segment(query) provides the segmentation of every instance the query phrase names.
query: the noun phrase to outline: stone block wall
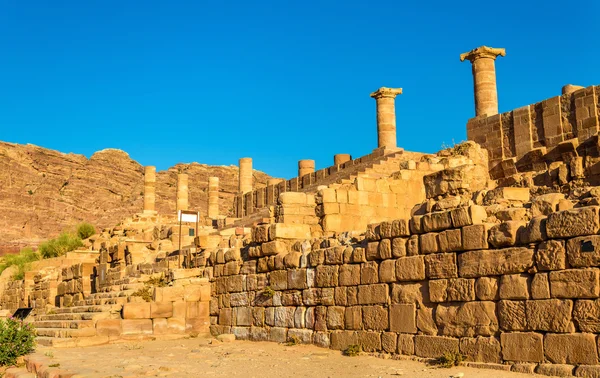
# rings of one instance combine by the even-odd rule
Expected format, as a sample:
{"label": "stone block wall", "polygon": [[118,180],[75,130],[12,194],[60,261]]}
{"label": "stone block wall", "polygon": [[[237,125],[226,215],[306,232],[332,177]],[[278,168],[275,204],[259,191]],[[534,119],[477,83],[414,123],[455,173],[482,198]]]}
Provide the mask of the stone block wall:
{"label": "stone block wall", "polygon": [[[495,364],[503,363],[504,368],[543,368],[545,363],[564,364],[564,369],[598,371],[598,339],[600,319],[600,207],[593,206],[550,212],[530,219],[489,222],[483,206],[470,205],[369,226],[364,239],[281,239],[272,234],[268,226],[259,226],[253,232],[253,243],[242,251],[240,256],[209,256],[206,269],[213,270],[212,294],[210,310],[212,333],[233,333],[241,339],[283,341],[293,336],[303,342],[341,350],[352,344],[358,344],[366,351],[378,351],[435,358],[447,352],[461,352],[471,361]],[[494,193],[506,200],[528,200],[527,189],[503,190]]]}
{"label": "stone block wall", "polygon": [[63,307],[71,307],[75,302],[79,302],[91,294],[92,290],[92,284],[93,280],[95,263],[79,263],[62,269],[61,272],[61,282],[57,284],[56,296],[58,297],[56,302],[50,303],[54,306]]}

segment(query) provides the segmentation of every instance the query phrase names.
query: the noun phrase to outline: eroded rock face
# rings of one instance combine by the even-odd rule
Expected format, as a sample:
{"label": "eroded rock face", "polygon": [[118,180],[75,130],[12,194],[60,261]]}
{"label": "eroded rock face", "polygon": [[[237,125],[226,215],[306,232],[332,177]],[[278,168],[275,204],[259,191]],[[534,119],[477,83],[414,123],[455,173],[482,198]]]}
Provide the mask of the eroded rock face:
{"label": "eroded rock face", "polygon": [[[87,221],[101,228],[114,226],[124,218],[143,210],[143,166],[131,159],[127,153],[120,150],[108,149],[97,152],[88,159],[84,155],[66,154],[32,145],[22,145],[0,142],[0,230],[0,252],[16,250],[15,245],[35,244],[59,233],[64,229],[81,221]],[[196,163],[178,165],[157,173],[156,194],[156,209],[161,213],[175,212],[176,184],[178,170],[189,174],[189,193],[190,209],[197,209],[204,215],[207,211],[207,198],[208,176],[215,176],[220,178],[220,214],[227,214],[231,207],[238,184],[238,168],[234,166],[209,166]],[[254,170],[254,183],[256,187],[263,187],[269,176]]]}

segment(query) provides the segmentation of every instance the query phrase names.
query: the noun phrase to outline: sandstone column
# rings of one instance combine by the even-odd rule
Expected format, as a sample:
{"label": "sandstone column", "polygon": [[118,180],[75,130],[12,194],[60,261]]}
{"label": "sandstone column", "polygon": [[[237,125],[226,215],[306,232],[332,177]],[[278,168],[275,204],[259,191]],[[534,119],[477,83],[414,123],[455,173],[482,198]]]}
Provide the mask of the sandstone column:
{"label": "sandstone column", "polygon": [[182,210],[188,210],[188,175],[180,172],[177,176],[177,196],[176,209],[177,211]]}
{"label": "sandstone column", "polygon": [[156,167],[152,166],[146,166],[144,174],[144,204],[143,213],[151,213],[155,212],[155,195],[156,173]]}
{"label": "sandstone column", "polygon": [[334,165],[340,165],[352,160],[351,155],[349,154],[337,154],[335,155],[334,156]]}
{"label": "sandstone column", "polygon": [[298,177],[302,177],[307,174],[309,174],[315,171],[315,161],[313,160],[300,160],[298,163]]}
{"label": "sandstone column", "polygon": [[468,52],[460,55],[460,61],[469,60],[472,64],[472,70],[474,81],[474,91],[476,116],[486,115],[490,116],[498,114],[498,103],[495,68],[495,60],[497,56],[506,56],[505,48],[494,48],[482,46]]}
{"label": "sandstone column", "polygon": [[219,215],[219,177],[208,177],[208,217],[212,219],[216,219]]}
{"label": "sandstone column", "polygon": [[244,194],[253,190],[253,175],[252,162],[252,158],[240,158],[239,161],[239,192]]}
{"label": "sandstone column", "polygon": [[267,186],[273,186],[278,184],[283,181],[283,179],[277,178],[271,178],[267,180]]}
{"label": "sandstone column", "polygon": [[377,114],[378,146],[378,148],[385,147],[383,148],[397,149],[396,134],[395,99],[398,94],[402,94],[402,88],[392,88],[382,87],[369,95],[376,100]]}

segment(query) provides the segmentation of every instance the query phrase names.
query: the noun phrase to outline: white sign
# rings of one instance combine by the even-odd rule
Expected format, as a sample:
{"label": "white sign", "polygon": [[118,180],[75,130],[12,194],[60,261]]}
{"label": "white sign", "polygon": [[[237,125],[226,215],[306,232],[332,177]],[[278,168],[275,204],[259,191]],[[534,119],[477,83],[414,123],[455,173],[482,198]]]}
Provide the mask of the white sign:
{"label": "white sign", "polygon": [[199,213],[191,213],[185,212],[187,213],[182,213],[181,210],[178,213],[178,219],[182,222],[189,222],[194,223],[198,222],[199,217]]}

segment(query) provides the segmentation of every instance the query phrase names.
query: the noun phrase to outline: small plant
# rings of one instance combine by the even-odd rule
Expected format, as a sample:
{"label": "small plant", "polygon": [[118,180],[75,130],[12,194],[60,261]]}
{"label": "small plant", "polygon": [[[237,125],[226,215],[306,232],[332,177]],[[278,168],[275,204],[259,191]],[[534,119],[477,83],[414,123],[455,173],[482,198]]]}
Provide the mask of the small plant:
{"label": "small plant", "polygon": [[164,276],[162,275],[158,277],[153,277],[149,279],[149,280],[145,282],[145,285],[150,286],[160,287],[164,287],[167,286],[167,282]]}
{"label": "small plant", "polygon": [[285,345],[289,346],[293,346],[297,345],[301,343],[301,341],[297,336],[293,335],[288,337],[288,340]]}
{"label": "small plant", "polygon": [[57,238],[49,240],[41,244],[38,249],[43,258],[47,258],[58,257],[63,255],[78,248],[83,246],[82,239],[78,236],[68,232],[63,232]]}
{"label": "small plant", "polygon": [[197,332],[191,332],[190,334],[189,332],[189,337],[191,338],[195,338],[199,337],[199,333]]}
{"label": "small plant", "polygon": [[362,349],[360,345],[352,344],[351,343],[344,351],[344,355],[352,357],[357,356],[362,352]]}
{"label": "small plant", "polygon": [[143,348],[143,346],[138,344],[129,344],[124,347],[128,350],[138,350]]}
{"label": "small plant", "polygon": [[77,234],[80,239],[86,239],[95,234],[96,232],[95,228],[92,224],[85,222],[81,222],[77,227]]}
{"label": "small plant", "polygon": [[56,363],[52,364],[47,365],[50,367],[60,367],[60,363]]}
{"label": "small plant", "polygon": [[50,358],[54,358],[54,355],[52,351],[48,351],[44,353],[45,356]]}
{"label": "small plant", "polygon": [[13,365],[16,363],[18,358],[34,351],[35,343],[35,331],[32,325],[13,318],[9,318],[4,320],[0,320],[0,366]]}
{"label": "small plant", "polygon": [[153,298],[153,294],[152,287],[148,286],[143,287],[145,288],[141,288],[136,291],[132,294],[131,293],[132,296],[141,297],[143,300],[147,302],[151,302]]}
{"label": "small plant", "polygon": [[34,193],[32,190],[28,190],[28,194],[31,195],[35,194]]}
{"label": "small plant", "polygon": [[25,274],[31,267],[31,263],[35,261],[40,260],[40,255],[32,250],[31,248],[26,248],[21,250],[19,254],[10,254],[4,256],[0,263],[0,274],[9,267],[14,266],[16,267],[16,272],[14,273],[12,278],[15,280],[21,280],[24,278]]}
{"label": "small plant", "polygon": [[57,314],[55,310],[53,309],[51,309],[47,311],[46,314],[47,315],[53,315]]}
{"label": "small plant", "polygon": [[268,286],[263,289],[262,293],[265,297],[272,298],[275,294],[275,290],[274,290],[269,286]]}
{"label": "small plant", "polygon": [[435,363],[441,367],[448,368],[450,368],[454,366],[458,366],[459,364],[465,360],[465,356],[458,352],[447,352],[442,356],[436,359]]}

